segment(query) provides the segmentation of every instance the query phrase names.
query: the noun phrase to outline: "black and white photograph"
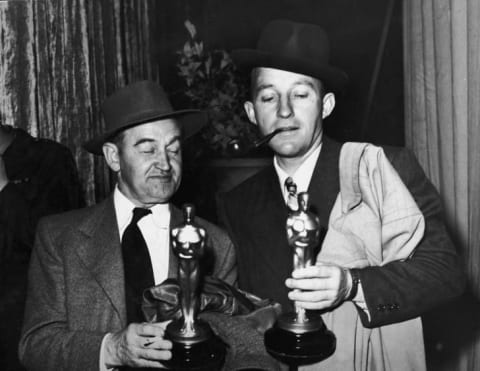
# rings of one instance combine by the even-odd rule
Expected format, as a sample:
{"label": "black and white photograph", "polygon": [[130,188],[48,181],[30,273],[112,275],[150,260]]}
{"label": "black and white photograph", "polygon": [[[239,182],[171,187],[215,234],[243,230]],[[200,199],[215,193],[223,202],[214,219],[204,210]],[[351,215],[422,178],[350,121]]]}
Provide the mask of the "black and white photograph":
{"label": "black and white photograph", "polygon": [[480,1],[476,0],[92,0],[0,0],[0,371],[122,371],[137,370],[214,371],[480,371]]}

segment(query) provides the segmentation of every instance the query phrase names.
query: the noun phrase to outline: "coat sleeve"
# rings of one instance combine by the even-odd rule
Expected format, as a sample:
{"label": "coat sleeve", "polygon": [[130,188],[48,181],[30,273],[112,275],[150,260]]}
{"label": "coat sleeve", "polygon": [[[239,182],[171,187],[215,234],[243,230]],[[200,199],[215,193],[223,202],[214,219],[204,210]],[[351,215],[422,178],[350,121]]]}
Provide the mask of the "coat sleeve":
{"label": "coat sleeve", "polygon": [[99,353],[102,340],[105,334],[85,331],[73,331],[68,328],[68,315],[65,304],[67,296],[75,294],[67,292],[64,278],[65,276],[62,253],[58,239],[58,233],[48,222],[48,218],[40,221],[35,243],[31,258],[29,274],[29,282],[23,327],[19,347],[19,356],[22,363],[28,370],[50,371],[59,370],[98,370],[99,362]]}
{"label": "coat sleeve", "polygon": [[443,211],[438,193],[427,177],[411,152],[405,149],[394,153],[386,152],[390,160],[414,198],[425,218],[426,227],[424,236],[417,246],[414,254],[408,260],[392,262],[381,267],[369,267],[359,270],[360,278],[366,302],[370,315],[370,321],[363,311],[359,310],[363,325],[367,327],[376,327],[406,320],[420,315],[440,304],[449,301],[463,292],[465,285],[465,277],[461,267],[460,260],[454,245],[448,234],[443,218]]}
{"label": "coat sleeve", "polygon": [[228,235],[221,229],[215,226],[211,226],[209,230],[215,257],[212,275],[224,281],[233,286],[237,286],[237,270],[235,250],[232,242]]}

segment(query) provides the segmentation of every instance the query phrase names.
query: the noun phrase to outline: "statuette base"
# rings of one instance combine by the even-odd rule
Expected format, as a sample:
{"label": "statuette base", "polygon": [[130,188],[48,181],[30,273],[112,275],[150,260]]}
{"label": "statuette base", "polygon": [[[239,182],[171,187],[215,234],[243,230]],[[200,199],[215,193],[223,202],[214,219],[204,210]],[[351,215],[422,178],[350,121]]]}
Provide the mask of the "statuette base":
{"label": "statuette base", "polygon": [[182,320],[175,320],[168,325],[165,334],[165,338],[171,340],[173,344],[172,353],[172,358],[168,361],[162,362],[170,369],[178,371],[185,371],[189,370],[200,371],[220,371],[225,361],[226,349],[226,345],[221,339],[216,336],[206,322],[199,320],[195,323],[196,332],[198,329],[198,336],[186,337],[181,334]]}
{"label": "statuette base", "polygon": [[278,360],[291,366],[296,366],[305,365],[322,361],[334,353],[336,346],[336,338],[333,333],[326,328],[320,316],[310,315],[308,323],[297,323],[293,320],[295,313],[289,313],[280,317],[276,324],[270,329],[266,331],[264,341],[268,353]]}

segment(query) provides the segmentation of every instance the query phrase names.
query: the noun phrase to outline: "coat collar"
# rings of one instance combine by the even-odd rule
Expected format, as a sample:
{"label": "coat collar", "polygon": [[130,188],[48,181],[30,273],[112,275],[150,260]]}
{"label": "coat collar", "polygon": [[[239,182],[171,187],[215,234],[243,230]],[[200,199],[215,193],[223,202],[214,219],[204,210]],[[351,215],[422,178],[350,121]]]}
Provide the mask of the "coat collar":
{"label": "coat collar", "polygon": [[[324,135],[321,151],[316,163],[309,185],[308,190],[312,212],[319,216],[322,226],[327,227],[330,213],[339,191],[339,170],[338,166],[340,153],[342,145]],[[264,170],[262,180],[259,184],[264,184],[265,193],[257,193],[258,197],[252,203],[253,209],[257,213],[263,213],[267,210],[273,210],[270,214],[273,218],[284,220],[287,215],[287,211],[279,183],[277,174],[273,164]]]}
{"label": "coat collar", "polygon": [[[109,298],[122,323],[126,324],[125,290],[124,292],[124,270],[121,249],[121,243],[116,218],[113,199],[113,194],[105,200],[92,208],[92,212],[90,216],[83,221],[78,227],[80,234],[78,245],[79,247],[76,251],[80,258],[91,272],[95,279]],[[183,220],[182,212],[176,207],[171,204],[171,211],[170,228],[179,225]],[[168,277],[176,277],[178,266],[177,259],[174,254],[169,253],[169,268]]]}
{"label": "coat collar", "polygon": [[124,290],[124,271],[122,257],[120,240],[113,202],[113,196],[111,196],[99,204],[93,207],[91,215],[82,222],[79,226],[80,236],[76,252],[109,298],[122,323],[126,323],[125,291]]}
{"label": "coat collar", "polygon": [[319,216],[321,225],[327,229],[330,212],[333,206],[339,191],[339,169],[338,167],[340,151],[342,146],[341,144],[325,136],[323,138],[322,149],[318,158],[309,186],[308,191],[310,196],[312,212]]}

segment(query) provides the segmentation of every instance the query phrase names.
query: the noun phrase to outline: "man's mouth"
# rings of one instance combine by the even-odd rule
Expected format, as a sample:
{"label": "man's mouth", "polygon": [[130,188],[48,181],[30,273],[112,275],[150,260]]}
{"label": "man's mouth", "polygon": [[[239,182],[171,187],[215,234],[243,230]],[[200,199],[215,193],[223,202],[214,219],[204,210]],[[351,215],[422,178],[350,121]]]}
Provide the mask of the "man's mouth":
{"label": "man's mouth", "polygon": [[159,175],[153,174],[155,175],[149,175],[148,178],[152,179],[156,179],[161,181],[162,182],[170,182],[172,180],[172,176],[170,175]]}
{"label": "man's mouth", "polygon": [[278,134],[278,136],[286,136],[293,135],[291,134],[299,129],[299,128],[295,126],[285,126],[280,128],[281,130]]}
{"label": "man's mouth", "polygon": [[279,128],[283,131],[280,132],[284,133],[298,130],[299,128],[295,126],[285,126],[287,127],[283,127]]}
{"label": "man's mouth", "polygon": [[293,130],[293,127],[281,127],[276,129],[271,132],[255,142],[254,141],[253,147],[256,148],[257,148],[267,143],[275,136],[283,132]]}

